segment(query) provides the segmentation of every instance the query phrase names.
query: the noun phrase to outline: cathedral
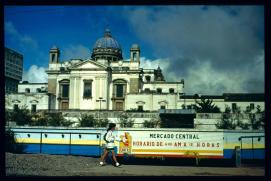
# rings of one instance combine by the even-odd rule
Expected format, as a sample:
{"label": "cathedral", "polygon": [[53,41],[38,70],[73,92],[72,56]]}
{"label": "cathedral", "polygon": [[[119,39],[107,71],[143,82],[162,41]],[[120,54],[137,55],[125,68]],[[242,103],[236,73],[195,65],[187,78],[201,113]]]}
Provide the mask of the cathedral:
{"label": "cathedral", "polygon": [[68,61],[59,60],[60,54],[60,50],[56,47],[50,48],[49,67],[47,71],[48,77],[48,92],[54,100],[50,101],[54,104],[50,107],[54,109],[65,110],[69,109],[78,110],[116,110],[120,111],[125,110],[152,111],[156,111],[160,109],[178,109],[181,107],[179,97],[183,94],[184,80],[177,82],[167,82],[159,66],[155,69],[145,69],[140,67],[140,48],[138,44],[133,44],[130,49],[130,57],[129,61],[123,60],[122,53],[122,49],[118,41],[114,39],[109,29],[106,29],[103,36],[96,41],[93,47],[91,57],[85,60],[79,59],[72,59]]}

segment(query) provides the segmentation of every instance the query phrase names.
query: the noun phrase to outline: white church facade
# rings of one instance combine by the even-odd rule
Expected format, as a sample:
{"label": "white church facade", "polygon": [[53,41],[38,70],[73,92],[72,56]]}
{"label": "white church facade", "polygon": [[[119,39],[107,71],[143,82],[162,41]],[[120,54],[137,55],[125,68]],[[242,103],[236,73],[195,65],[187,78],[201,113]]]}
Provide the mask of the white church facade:
{"label": "white church facade", "polygon": [[69,61],[59,61],[60,50],[54,46],[50,51],[49,67],[47,71],[48,77],[48,93],[55,95],[55,109],[64,110],[68,109],[79,110],[116,110],[120,111],[127,110],[137,110],[156,111],[160,109],[177,109],[181,107],[178,104],[179,96],[183,93],[184,81],[174,82],[166,82],[159,66],[157,69],[145,69],[140,67],[140,49],[138,45],[134,44],[130,50],[130,61],[124,61],[122,57],[122,50],[119,44],[111,35],[110,31],[106,29],[104,36],[96,41],[93,49],[91,58],[85,60],[77,59],[73,59]]}

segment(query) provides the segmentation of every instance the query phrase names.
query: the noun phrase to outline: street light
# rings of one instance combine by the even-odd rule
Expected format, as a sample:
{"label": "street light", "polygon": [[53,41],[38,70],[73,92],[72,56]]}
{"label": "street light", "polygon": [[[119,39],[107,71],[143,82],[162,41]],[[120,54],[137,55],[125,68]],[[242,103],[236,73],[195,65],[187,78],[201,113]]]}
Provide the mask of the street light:
{"label": "street light", "polygon": [[106,100],[105,100],[101,97],[100,96],[98,100],[96,100],[96,102],[100,102],[100,108],[98,114],[99,112],[98,116],[99,124],[100,122],[100,116],[101,106],[101,102],[106,102]]}

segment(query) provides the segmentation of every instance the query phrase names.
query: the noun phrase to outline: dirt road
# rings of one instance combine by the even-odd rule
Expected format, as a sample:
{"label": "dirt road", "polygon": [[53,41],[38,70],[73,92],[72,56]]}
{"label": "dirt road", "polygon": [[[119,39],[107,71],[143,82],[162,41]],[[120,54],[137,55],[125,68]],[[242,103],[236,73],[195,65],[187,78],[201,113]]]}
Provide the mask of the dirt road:
{"label": "dirt road", "polygon": [[243,167],[239,168],[229,167],[206,167],[184,166],[143,165],[123,165],[119,168],[113,166],[109,164],[102,167],[97,166],[98,162],[98,158],[78,156],[53,155],[37,154],[18,154],[6,153],[6,175],[9,176],[241,176],[264,176],[264,167]]}

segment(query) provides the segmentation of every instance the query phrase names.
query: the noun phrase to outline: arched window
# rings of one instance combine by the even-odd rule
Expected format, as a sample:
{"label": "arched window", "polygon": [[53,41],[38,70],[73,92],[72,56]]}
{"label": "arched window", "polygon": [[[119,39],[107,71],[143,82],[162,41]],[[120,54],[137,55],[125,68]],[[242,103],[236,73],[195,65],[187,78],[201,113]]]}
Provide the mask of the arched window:
{"label": "arched window", "polygon": [[162,89],[161,88],[157,88],[157,93],[160,94],[162,93]]}
{"label": "arched window", "polygon": [[170,94],[174,93],[174,89],[172,88],[170,88],[169,91],[169,93],[172,93]]}
{"label": "arched window", "polygon": [[59,81],[60,91],[60,97],[64,98],[68,98],[69,96],[69,80],[68,79],[64,79],[64,80]]}
{"label": "arched window", "polygon": [[28,88],[26,88],[25,91],[26,93],[30,93],[30,89]]}
{"label": "arched window", "polygon": [[36,92],[40,93],[42,91],[40,90],[42,89],[38,88],[37,87]]}
{"label": "arched window", "polygon": [[147,75],[148,76],[145,76],[146,81],[149,82],[151,81],[151,76]]}
{"label": "arched window", "polygon": [[114,97],[120,98],[124,97],[124,95],[126,91],[126,81],[122,79],[118,79],[113,81],[114,85],[114,95],[115,95]]}

